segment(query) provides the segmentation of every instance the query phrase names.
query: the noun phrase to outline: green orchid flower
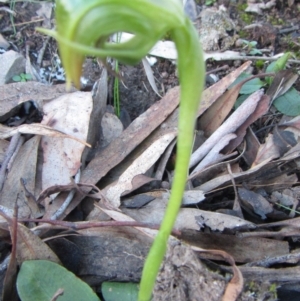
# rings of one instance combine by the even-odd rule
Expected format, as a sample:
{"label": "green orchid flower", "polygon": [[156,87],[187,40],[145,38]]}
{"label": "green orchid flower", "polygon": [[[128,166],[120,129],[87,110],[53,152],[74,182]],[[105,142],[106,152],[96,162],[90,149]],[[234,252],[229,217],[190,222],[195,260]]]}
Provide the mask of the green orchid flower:
{"label": "green orchid flower", "polygon": [[[176,45],[178,56],[177,62],[181,89],[176,164],[170,199],[159,231],[150,250],[144,266],[140,286],[139,301],[150,301],[152,292],[159,269],[166,251],[167,243],[181,205],[182,197],[184,192],[193,140],[196,115],[203,89],[205,70],[204,62],[198,36],[191,22],[184,13],[182,5],[179,0],[133,0],[129,1],[121,0],[56,0],[56,31],[39,30],[50,35],[58,41],[60,54],[67,78],[68,87],[72,82],[79,88],[83,62],[86,55],[96,56],[103,60],[108,57],[112,57],[125,64],[136,64],[144,57],[158,41],[168,34]],[[109,41],[109,36],[119,32],[125,32],[133,34],[132,38],[126,42],[114,43]]]}

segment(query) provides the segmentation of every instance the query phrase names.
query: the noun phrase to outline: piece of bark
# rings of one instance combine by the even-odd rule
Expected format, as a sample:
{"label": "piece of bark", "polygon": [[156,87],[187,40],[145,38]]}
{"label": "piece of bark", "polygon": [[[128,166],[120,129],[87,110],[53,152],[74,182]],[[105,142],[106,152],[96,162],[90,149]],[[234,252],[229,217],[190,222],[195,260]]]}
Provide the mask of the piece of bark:
{"label": "piece of bark", "polygon": [[230,254],[234,258],[236,262],[242,263],[260,260],[264,259],[266,257],[273,257],[283,255],[289,253],[289,247],[288,242],[270,239],[260,238],[241,238],[233,235],[208,233],[202,233],[198,231],[188,230],[184,230],[181,237],[183,241],[187,242],[191,245],[199,247],[205,249],[216,249],[225,251]]}

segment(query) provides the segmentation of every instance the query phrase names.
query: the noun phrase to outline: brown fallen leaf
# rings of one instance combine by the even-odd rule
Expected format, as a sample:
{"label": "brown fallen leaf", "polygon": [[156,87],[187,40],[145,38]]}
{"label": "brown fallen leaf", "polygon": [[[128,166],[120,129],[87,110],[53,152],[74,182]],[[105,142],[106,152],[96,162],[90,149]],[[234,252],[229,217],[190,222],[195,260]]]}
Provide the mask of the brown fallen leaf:
{"label": "brown fallen leaf", "polygon": [[248,190],[244,188],[238,188],[238,192],[242,205],[257,214],[262,218],[260,219],[266,219],[268,213],[271,213],[273,210],[273,206],[261,195],[252,191]]}
{"label": "brown fallen leaf", "polygon": [[229,254],[234,258],[235,262],[242,263],[254,262],[265,259],[267,255],[269,257],[283,256],[289,253],[289,245],[287,241],[276,240],[272,239],[257,237],[248,237],[246,238],[235,235],[230,235],[222,233],[207,233],[191,230],[183,230],[180,237],[182,240],[192,246],[195,246],[204,249],[214,249],[226,251]]}
{"label": "brown fallen leaf", "polygon": [[273,80],[271,85],[268,89],[266,93],[266,94],[270,96],[271,100],[271,103],[277,98],[282,95],[290,89],[298,78],[298,75],[294,73],[294,71],[290,69],[286,69],[288,70],[281,70],[277,72]]}
{"label": "brown fallen leaf", "polygon": [[236,78],[250,66],[252,62],[251,61],[247,61],[241,66],[230,73],[215,84],[210,87],[203,92],[202,98],[200,104],[200,105],[197,116],[199,117],[201,115],[209,108],[210,108],[217,99],[223,95],[228,88],[236,79]]}
{"label": "brown fallen leaf", "polygon": [[249,167],[252,165],[257,155],[258,150],[260,146],[260,144],[256,136],[251,128],[252,127],[248,127],[245,137],[244,136],[245,144],[246,148],[244,153],[243,154],[243,158]]}
{"label": "brown fallen leaf", "polygon": [[32,231],[22,224],[18,222],[18,227],[17,250],[17,254],[18,264],[21,265],[24,261],[29,260],[48,260],[60,264],[60,261],[54,252],[36,235]]}
{"label": "brown fallen leaf", "polygon": [[244,83],[244,81],[226,91],[216,100],[200,118],[198,124],[199,129],[204,131],[206,137],[212,136],[212,133],[216,131],[226,118],[232,109],[237,99],[239,92],[241,88]]}
{"label": "brown fallen leaf", "polygon": [[1,205],[7,208],[13,209],[14,203],[16,201],[19,208],[18,217],[37,217],[41,215],[41,211],[37,204],[33,199],[29,201],[26,195],[26,191],[20,180],[22,178],[27,190],[33,195],[35,194],[36,176],[36,171],[38,151],[39,144],[40,140],[40,136],[35,136],[26,142],[20,149],[10,170],[7,175],[7,177],[2,190],[0,194]]}
{"label": "brown fallen leaf", "polygon": [[222,298],[222,301],[236,301],[243,289],[244,280],[241,272],[237,266],[236,265],[232,256],[226,252],[221,250],[212,250],[214,249],[207,250],[199,249],[195,247],[192,247],[192,249],[201,253],[205,254],[214,255],[219,257],[219,260],[223,260],[230,264],[232,269],[233,275],[226,288],[224,294]]}
{"label": "brown fallen leaf", "polygon": [[93,100],[90,92],[73,92],[75,93],[65,95],[48,102],[43,108],[44,114],[42,125],[51,127],[55,131],[63,131],[66,135],[71,136],[75,139],[64,139],[53,137],[42,137],[41,142],[41,146],[43,150],[43,156],[42,167],[39,168],[42,170],[42,190],[57,184],[61,185],[68,184],[71,177],[77,173],[81,165],[81,158],[85,145],[76,141],[87,140],[89,123],[93,105]]}
{"label": "brown fallen leaf", "polygon": [[274,143],[273,136],[272,134],[269,134],[264,144],[260,145],[255,159],[252,165],[252,167],[262,163],[266,163],[272,161],[272,160],[280,157],[280,154],[278,148]]}
{"label": "brown fallen leaf", "polygon": [[107,187],[102,191],[108,201],[110,202],[112,206],[116,208],[120,206],[120,197],[123,192],[132,190],[132,181],[134,177],[140,174],[144,174],[159,158],[166,148],[171,142],[175,137],[175,133],[171,133],[163,136],[158,140],[157,140],[128,167],[123,174],[119,177],[118,181]]}
{"label": "brown fallen leaf", "polygon": [[[119,167],[124,158],[127,157],[123,170],[127,169],[127,164],[135,160],[136,156],[132,156],[131,161],[128,155],[136,148],[137,148],[137,153],[141,153],[151,144],[161,136],[173,132],[177,124],[178,110],[174,111],[179,102],[179,86],[169,90],[160,102],[156,103],[131,123],[127,129],[123,132],[121,136],[114,141],[104,150],[95,157],[84,170],[82,176],[81,181],[90,184],[95,184],[100,181],[103,177],[117,165]],[[236,78],[239,74],[246,70],[251,62],[247,62],[214,85],[207,89],[203,92],[202,99],[198,113],[198,117],[221,95]],[[66,214],[73,210],[79,204],[83,197],[77,194],[67,209]],[[53,210],[54,211],[61,206],[66,195],[63,194],[56,198]],[[148,143],[143,143],[139,149],[138,147],[149,135]],[[46,212],[46,217],[51,217],[52,211]],[[157,127],[157,130],[150,136],[150,135]]]}
{"label": "brown fallen leaf", "polygon": [[7,127],[1,124],[0,125],[0,139],[5,139],[11,137],[17,133],[26,134],[33,134],[37,135],[53,137],[60,138],[65,138],[72,139],[86,146],[90,147],[90,145],[84,141],[73,136],[68,135],[61,131],[55,130],[51,127],[40,124],[24,124],[17,127]]}
{"label": "brown fallen leaf", "polygon": [[220,152],[228,145],[229,142],[237,137],[235,134],[231,133],[223,136],[208,153],[204,158],[197,166],[194,170],[192,175],[191,176],[196,173],[198,173],[207,167],[211,165],[216,164],[222,161],[223,161],[226,156]]}
{"label": "brown fallen leaf", "polygon": [[204,227],[205,226],[209,227],[212,231],[223,231],[226,229],[238,230],[245,229],[255,229],[256,225],[248,221],[239,218],[234,216],[232,216],[225,214],[213,212],[205,211],[198,209],[198,210],[199,211],[195,212],[195,217],[196,221],[200,228]]}
{"label": "brown fallen leaf", "polygon": [[[0,86],[0,93],[1,97],[0,104],[0,122],[4,121],[15,114],[15,108],[20,104],[26,101],[30,101],[34,100],[37,104],[40,109],[42,110],[43,102],[49,100],[56,98],[67,93],[65,84],[52,85],[48,85],[44,84],[34,81],[29,81],[27,82],[21,82],[8,84]],[[77,90],[72,87],[70,91],[71,93]]]}
{"label": "brown fallen leaf", "polygon": [[[276,184],[279,189],[283,189],[297,182],[297,177],[295,174],[291,174],[287,175],[285,171],[278,168],[280,166],[297,159],[299,157],[300,149],[300,144],[297,144],[288,151],[284,156],[277,160],[267,163],[263,162],[245,171],[235,172],[234,171],[232,175],[236,183],[240,183],[245,182],[248,187],[252,187],[256,185],[262,186],[261,185],[263,181],[267,189],[269,186],[272,190]],[[223,174],[205,182],[196,188],[201,190],[205,193],[210,192],[218,188],[230,185],[232,180],[230,174]],[[276,177],[282,177],[285,176],[284,182]],[[288,172],[293,172],[293,169]],[[279,185],[283,183],[283,185]],[[296,172],[296,166],[295,169]]]}
{"label": "brown fallen leaf", "polygon": [[16,287],[17,271],[18,266],[17,261],[16,255],[17,253],[17,237],[18,225],[17,220],[18,210],[16,206],[15,205],[14,212],[14,216],[12,219],[6,216],[7,222],[10,226],[9,225],[12,247],[9,263],[6,271],[4,281],[3,280],[2,299],[4,301],[16,301],[18,300],[18,296]]}
{"label": "brown fallen leaf", "polygon": [[[92,160],[82,172],[81,182],[89,184],[95,184],[107,174],[110,170],[121,162],[147,137],[174,111],[178,104],[179,100],[179,87],[171,89],[161,101],[154,104],[148,110],[133,121],[120,136],[111,143]],[[50,212],[46,212],[45,218],[52,216],[52,209],[54,213],[61,205],[64,201],[65,196],[63,194],[57,197]],[[69,206],[66,213],[75,208],[83,198],[81,195],[76,195],[72,202]],[[171,132],[174,132],[174,126]],[[127,165],[124,170],[129,166]],[[156,140],[156,138],[151,144]]]}
{"label": "brown fallen leaf", "polygon": [[[239,127],[245,123],[255,111],[263,95],[263,90],[258,90],[258,91],[249,96],[247,100],[245,100],[241,106],[239,106],[237,110],[219,127],[217,131],[212,134],[197,150],[192,154],[190,162],[190,167],[194,166],[202,159],[206,156],[206,155],[221,138],[227,134],[234,133],[239,129]],[[192,173],[197,172],[193,171]]]}
{"label": "brown fallen leaf", "polygon": [[230,141],[229,145],[225,147],[223,151],[224,153],[228,153],[232,152],[235,148],[239,146],[243,140],[247,130],[252,123],[253,123],[267,113],[270,103],[270,97],[266,95],[263,95],[261,99],[258,103],[253,113],[249,115],[249,117],[245,122],[241,124],[235,132],[237,136],[237,138],[231,141]]}

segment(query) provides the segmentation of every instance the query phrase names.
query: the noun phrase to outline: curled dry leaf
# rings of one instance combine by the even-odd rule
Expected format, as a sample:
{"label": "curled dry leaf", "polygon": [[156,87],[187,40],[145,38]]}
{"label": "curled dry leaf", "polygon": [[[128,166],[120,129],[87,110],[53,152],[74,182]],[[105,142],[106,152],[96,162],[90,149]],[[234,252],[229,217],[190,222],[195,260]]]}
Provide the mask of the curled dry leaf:
{"label": "curled dry leaf", "polygon": [[272,134],[269,134],[264,144],[259,147],[256,157],[252,165],[252,167],[253,167],[264,162],[265,163],[269,162],[274,159],[279,157],[280,155],[278,149],[274,143]]}
{"label": "curled dry leaf", "polygon": [[81,139],[77,138],[73,136],[69,135],[62,131],[56,130],[51,127],[45,125],[39,124],[24,124],[17,127],[7,127],[1,124],[0,125],[0,139],[5,139],[13,136],[14,135],[18,133],[25,134],[32,134],[51,137],[62,138],[72,139],[84,145],[89,146],[91,146],[90,145]]}
{"label": "curled dry leaf", "polygon": [[237,137],[235,134],[231,133],[227,134],[220,139],[216,144],[208,153],[205,158],[201,161],[193,171],[192,175],[193,174],[197,173],[207,167],[213,164],[219,163],[220,162],[224,159],[225,155],[221,153],[225,146],[227,146],[229,142]]}
{"label": "curled dry leaf", "polygon": [[200,160],[204,158],[207,154],[220,139],[226,135],[231,133],[235,133],[241,125],[242,125],[248,120],[252,113],[254,113],[264,93],[263,90],[258,90],[258,91],[249,96],[238,108],[208,139],[192,154],[190,162],[190,167],[195,166]]}

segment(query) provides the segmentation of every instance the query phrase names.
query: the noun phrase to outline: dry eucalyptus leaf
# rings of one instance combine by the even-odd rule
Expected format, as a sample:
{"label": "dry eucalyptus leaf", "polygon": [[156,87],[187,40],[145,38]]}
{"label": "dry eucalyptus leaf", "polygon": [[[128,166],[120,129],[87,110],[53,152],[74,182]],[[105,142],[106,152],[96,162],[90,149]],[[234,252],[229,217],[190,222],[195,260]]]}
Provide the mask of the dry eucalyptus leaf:
{"label": "dry eucalyptus leaf", "polygon": [[[50,126],[55,130],[61,131],[81,141],[87,139],[89,122],[93,104],[91,93],[83,92],[76,92],[71,94],[67,94],[49,102],[44,105],[44,117],[42,121],[42,124]],[[76,174],[81,165],[81,158],[85,145],[71,139],[49,137],[43,137],[41,140],[41,146],[43,150],[42,183],[42,190],[57,184],[62,185],[70,183],[70,178]]]}
{"label": "dry eucalyptus leaf", "polygon": [[280,157],[280,154],[278,148],[274,143],[273,135],[271,134],[269,134],[264,144],[260,145],[259,149],[258,150],[257,155],[252,165],[252,167],[253,167],[264,162],[265,163],[269,162],[272,160]]}
{"label": "dry eucalyptus leaf", "polygon": [[0,138],[3,139],[10,137],[18,133],[25,134],[33,134],[43,136],[62,138],[70,139],[74,140],[78,143],[83,145],[90,146],[86,142],[81,139],[75,137],[75,135],[72,136],[67,134],[62,131],[56,130],[51,127],[41,124],[37,124],[31,123],[33,124],[24,124],[17,127],[7,127],[1,124],[0,125]]}
{"label": "dry eucalyptus leaf", "polygon": [[176,136],[175,132],[163,136],[159,139],[154,142],[150,147],[137,158],[131,164],[119,178],[117,182],[104,189],[103,192],[108,200],[112,206],[116,208],[120,206],[120,197],[122,193],[128,190],[130,191],[132,188],[132,181],[134,177],[140,174],[143,174],[156,162],[167,147]]}
{"label": "dry eucalyptus leaf", "polygon": [[[179,102],[179,87],[174,87],[168,91],[161,101],[154,104],[150,108],[131,123],[123,132],[120,137],[115,140],[105,149],[96,156],[83,171],[81,181],[86,183],[93,184],[98,182],[110,171],[119,164],[139,145],[143,146],[141,152],[148,148],[141,144],[156,128],[157,130],[148,138],[154,141],[166,133],[173,132],[177,124],[178,111],[175,109]],[[198,112],[198,117],[221,95],[236,78],[236,76],[246,70],[252,62],[247,62],[223,78],[217,83],[204,91],[202,96],[202,100]],[[83,197],[77,194],[68,208],[66,213],[70,212],[79,204]],[[55,199],[58,206],[64,202],[65,194]],[[48,212],[45,217],[50,217],[52,212]]]}
{"label": "dry eucalyptus leaf", "polygon": [[223,136],[212,148],[205,157],[197,166],[193,171],[192,175],[204,169],[209,166],[220,162],[224,159],[225,155],[221,153],[225,146],[227,146],[229,142],[237,137],[235,134],[231,133]]}
{"label": "dry eucalyptus leaf", "polygon": [[115,139],[120,136],[124,129],[122,124],[119,118],[114,114],[113,114],[106,112],[103,116],[101,123],[102,135],[99,146],[100,148],[104,148],[105,147]]}
{"label": "dry eucalyptus leaf", "polygon": [[268,95],[271,97],[271,102],[288,91],[293,85],[298,78],[299,76],[295,74],[293,70],[289,69],[285,70],[281,70],[277,73],[276,74],[271,84],[266,93]]}
{"label": "dry eucalyptus leaf", "polygon": [[[136,209],[132,209],[122,208],[122,211],[126,214],[131,217],[135,220],[140,222],[144,222],[154,224],[159,224],[162,222],[167,204],[169,200],[169,193],[164,193],[159,197],[154,200],[144,206],[144,207]],[[186,208],[181,208],[176,219],[175,223],[174,228],[178,230],[187,229],[199,230],[199,226],[195,220],[195,218],[199,213],[198,209]],[[199,199],[201,199],[202,192],[198,192]],[[186,194],[185,198],[191,197]],[[194,198],[197,193],[195,190]]]}
{"label": "dry eucalyptus leaf", "polygon": [[190,167],[195,166],[213,147],[224,135],[236,132],[239,127],[245,122],[246,122],[249,117],[256,109],[264,93],[263,90],[258,90],[258,91],[249,96],[238,108],[208,139],[192,154],[190,162]]}
{"label": "dry eucalyptus leaf", "polygon": [[17,233],[17,257],[19,265],[23,262],[27,260],[48,260],[60,264],[60,261],[54,252],[36,235],[29,229],[25,226],[19,223],[18,222]]}
{"label": "dry eucalyptus leaf", "polygon": [[41,213],[37,205],[33,199],[26,196],[26,192],[23,185],[21,183],[21,178],[24,183],[26,188],[30,193],[34,195],[35,191],[36,175],[36,170],[38,150],[40,140],[40,136],[35,136],[26,142],[20,149],[7,176],[7,177],[0,195],[1,205],[11,209],[13,209],[16,201],[18,206],[19,210],[18,216],[22,218],[35,217],[39,217]]}
{"label": "dry eucalyptus leaf", "polygon": [[272,239],[257,237],[240,237],[236,235],[230,235],[222,233],[205,233],[193,230],[184,230],[182,232],[181,239],[185,242],[192,246],[195,246],[204,249],[213,249],[225,251],[233,257],[236,262],[245,263],[261,260],[267,256],[270,257],[281,256],[289,253],[289,245],[287,241],[280,241]]}
{"label": "dry eucalyptus leaf", "polygon": [[[161,224],[165,213],[165,207],[160,206],[156,208],[146,206],[137,210],[135,209],[123,209],[123,211],[134,219],[140,222],[143,222],[157,224]],[[199,215],[198,209],[185,208],[181,208],[177,216],[176,221],[174,227],[177,230],[189,229],[192,230],[199,230],[199,226],[195,220],[195,216]]]}
{"label": "dry eucalyptus leaf", "polygon": [[[213,134],[212,133],[216,131],[226,118],[232,109],[236,101],[243,83],[243,82],[236,85],[222,94],[208,109],[202,116],[198,123],[199,128],[204,131],[206,138]],[[236,74],[236,78],[239,76]]]}
{"label": "dry eucalyptus leaf", "polygon": [[252,210],[257,214],[263,219],[266,219],[266,214],[271,213],[273,210],[273,206],[261,195],[252,191],[242,188],[238,188],[238,193],[243,205]]}
{"label": "dry eucalyptus leaf", "polygon": [[6,151],[9,145],[9,142],[5,140],[2,140],[1,138],[0,143],[0,164],[2,164]]}
{"label": "dry eucalyptus leaf", "polygon": [[[100,209],[113,219],[116,221],[137,221],[124,213],[112,210],[104,209],[105,208],[100,208]],[[151,238],[154,238],[157,234],[158,231],[156,230],[144,228],[138,227],[134,227],[138,230],[145,234]],[[146,221],[141,221],[144,222],[148,222]]]}
{"label": "dry eucalyptus leaf", "polygon": [[[35,101],[40,109],[42,109],[44,101],[50,100],[66,94],[66,88],[65,84],[52,85],[47,85],[37,82],[31,81],[26,82],[21,82],[8,84],[0,86],[0,93],[1,97],[0,104],[0,122],[5,120],[14,115],[14,109],[20,104],[27,101]],[[71,90],[73,92],[76,90],[72,87]]]}
{"label": "dry eucalyptus leaf", "polygon": [[233,216],[231,216],[220,213],[198,210],[198,214],[194,216],[197,222],[200,227],[201,228],[205,226],[209,227],[212,231],[223,231],[226,229],[238,230],[243,229],[255,229],[256,225],[252,223]]}

